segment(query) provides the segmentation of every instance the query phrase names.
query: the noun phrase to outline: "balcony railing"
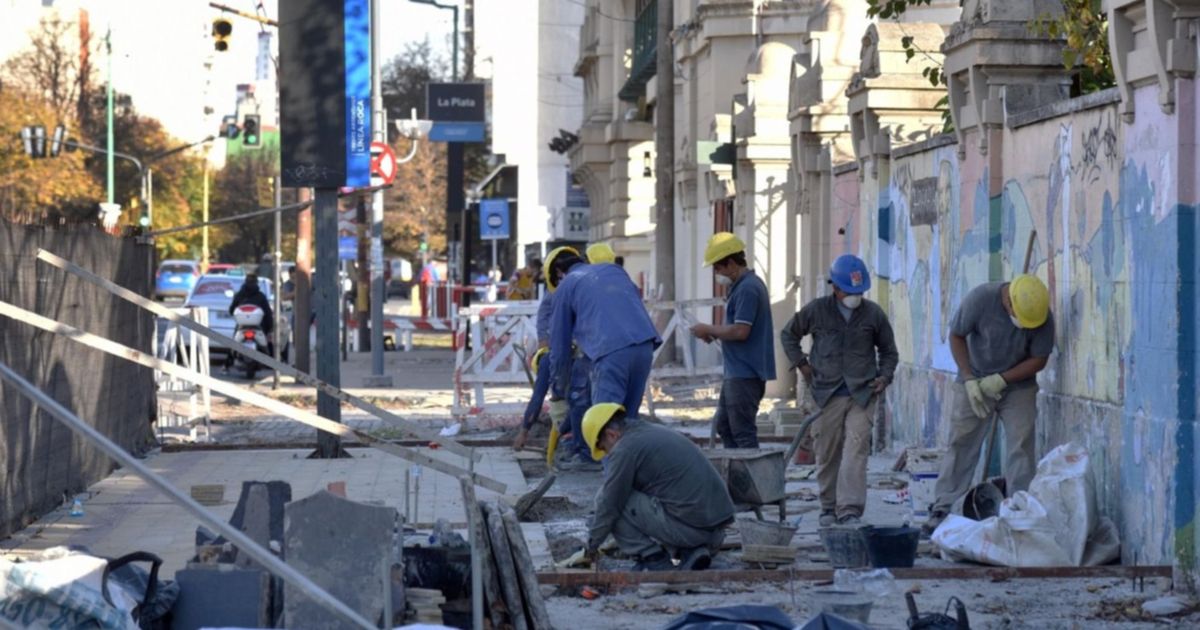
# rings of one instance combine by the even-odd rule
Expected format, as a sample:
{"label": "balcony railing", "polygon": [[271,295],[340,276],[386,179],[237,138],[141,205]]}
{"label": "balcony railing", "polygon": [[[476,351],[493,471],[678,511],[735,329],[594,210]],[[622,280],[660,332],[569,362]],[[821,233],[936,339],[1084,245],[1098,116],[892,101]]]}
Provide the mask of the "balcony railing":
{"label": "balcony railing", "polygon": [[656,69],[657,5],[657,0],[638,0],[638,12],[634,26],[634,36],[632,50],[632,60],[629,77],[619,93],[621,100],[636,102],[644,93],[644,89],[648,80],[655,75]]}

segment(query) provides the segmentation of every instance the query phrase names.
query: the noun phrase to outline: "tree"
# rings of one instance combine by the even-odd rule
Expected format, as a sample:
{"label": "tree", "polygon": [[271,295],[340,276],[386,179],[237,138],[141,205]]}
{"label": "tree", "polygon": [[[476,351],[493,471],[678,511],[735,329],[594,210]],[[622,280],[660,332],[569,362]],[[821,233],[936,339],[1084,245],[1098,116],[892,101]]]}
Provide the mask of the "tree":
{"label": "tree", "polygon": [[444,58],[435,55],[427,38],[420,42],[411,42],[406,45],[404,52],[387,62],[382,69],[381,85],[383,93],[384,107],[390,120],[406,119],[411,117],[412,108],[416,109],[418,118],[424,118],[426,106],[426,85],[431,82],[446,81],[448,65]]}
{"label": "tree", "polygon": [[[225,166],[216,176],[210,192],[210,219],[216,219],[249,212],[260,208],[273,206],[270,179],[276,176],[276,157],[271,151],[245,151],[230,157]],[[228,262],[258,262],[262,255],[271,252],[273,239],[273,218],[268,215],[222,224],[213,229],[213,241],[210,246],[221,250],[221,259]]]}
{"label": "tree", "polygon": [[[419,245],[422,240],[428,238],[428,252],[442,252],[446,246],[446,216],[445,212],[446,172],[446,144],[421,141],[412,160],[399,166],[393,187],[386,192],[384,238],[387,249],[410,260],[420,259]],[[392,145],[397,155],[404,156],[411,150],[411,140],[401,139]]]}
{"label": "tree", "polygon": [[1103,9],[1101,0],[1061,0],[1064,9],[1061,15],[1043,14],[1031,23],[1031,29],[1041,36],[1066,40],[1063,52],[1063,63],[1066,68],[1079,68],[1073,89],[1076,95],[1098,91],[1116,85],[1109,45],[1107,13]]}
{"label": "tree", "polygon": [[81,119],[80,111],[84,106],[80,96],[88,93],[88,87],[93,81],[93,69],[89,61],[93,48],[93,41],[89,30],[76,22],[62,19],[55,14],[41,19],[36,27],[30,31],[30,45],[4,63],[3,72],[4,81],[44,101],[58,120]]}

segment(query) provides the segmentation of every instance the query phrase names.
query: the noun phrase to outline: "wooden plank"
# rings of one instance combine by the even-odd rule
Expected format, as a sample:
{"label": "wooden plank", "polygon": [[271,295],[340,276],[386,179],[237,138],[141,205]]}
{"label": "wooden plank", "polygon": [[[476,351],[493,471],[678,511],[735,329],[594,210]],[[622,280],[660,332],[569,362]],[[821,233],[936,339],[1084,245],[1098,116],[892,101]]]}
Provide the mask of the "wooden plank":
{"label": "wooden plank", "polygon": [[476,495],[474,485],[464,478],[460,478],[461,489],[468,521],[468,528],[472,543],[479,551],[482,562],[482,580],[484,588],[485,606],[494,628],[499,628],[503,624],[505,608],[498,577],[489,542],[486,523]]}
{"label": "wooden plank", "polygon": [[498,503],[503,523],[507,532],[521,586],[534,630],[549,630],[553,627],[540,590],[536,571],[521,526],[514,510],[505,503]]}
{"label": "wooden plank", "polygon": [[[329,384],[257,350],[242,348],[239,352],[306,385],[314,387],[324,393],[372,414],[379,419],[427,442],[434,442],[463,457],[471,457],[471,448],[447,437],[441,436],[439,432],[409,421],[342,389]],[[227,347],[241,347],[235,341],[168,308],[96,275],[69,261],[41,248],[37,255],[38,259],[110,292],[118,297],[212,340],[223,343]]]}
{"label": "wooden plank", "polygon": [[329,433],[344,437],[353,437],[380,450],[404,459],[456,477],[463,475],[469,476],[475,484],[502,494],[508,490],[505,484],[408,448],[395,445],[365,432],[356,430],[308,411],[299,409],[231,383],[193,372],[181,366],[155,358],[147,354],[104,338],[58,322],[5,302],[0,302],[0,314],[49,332],[62,335],[83,345],[196,384],[206,386],[215,391]]}
{"label": "wooden plank", "polygon": [[501,589],[514,630],[527,630],[529,626],[526,619],[520,583],[502,516],[495,504],[480,502],[487,523],[493,556],[498,572]]}
{"label": "wooden plank", "polygon": [[[769,570],[624,572],[542,572],[537,574],[539,583],[573,587],[588,585],[614,587],[634,586],[649,582],[686,583],[741,582],[828,581],[833,579],[833,568],[793,568],[788,570]],[[1107,565],[1092,567],[997,567],[975,566],[894,568],[890,570],[896,580],[978,580],[1001,581],[1012,579],[1074,579],[1172,577],[1172,567],[1168,565],[1147,565],[1139,566]]]}
{"label": "wooden plank", "polygon": [[556,479],[556,473],[550,471],[535,488],[518,499],[515,510],[518,517],[522,519],[545,494],[554,483]]}

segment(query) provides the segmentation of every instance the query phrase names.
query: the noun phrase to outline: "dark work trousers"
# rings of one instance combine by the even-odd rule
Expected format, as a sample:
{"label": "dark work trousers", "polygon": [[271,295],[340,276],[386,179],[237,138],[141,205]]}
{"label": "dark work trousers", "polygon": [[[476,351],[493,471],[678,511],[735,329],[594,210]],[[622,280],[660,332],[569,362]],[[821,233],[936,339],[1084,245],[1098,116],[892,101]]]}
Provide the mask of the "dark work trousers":
{"label": "dark work trousers", "polygon": [[714,421],[725,448],[759,448],[756,422],[760,403],[765,391],[765,381],[755,378],[727,378],[723,382]]}

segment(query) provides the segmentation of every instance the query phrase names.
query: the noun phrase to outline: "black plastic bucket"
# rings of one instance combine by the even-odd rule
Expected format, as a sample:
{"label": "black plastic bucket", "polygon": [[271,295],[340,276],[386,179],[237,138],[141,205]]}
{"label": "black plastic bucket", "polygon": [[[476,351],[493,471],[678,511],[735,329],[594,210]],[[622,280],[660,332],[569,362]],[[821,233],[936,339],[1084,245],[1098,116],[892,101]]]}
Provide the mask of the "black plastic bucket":
{"label": "black plastic bucket", "polygon": [[912,527],[876,527],[866,532],[868,557],[872,567],[881,568],[906,568],[913,567],[919,543],[920,530]]}

